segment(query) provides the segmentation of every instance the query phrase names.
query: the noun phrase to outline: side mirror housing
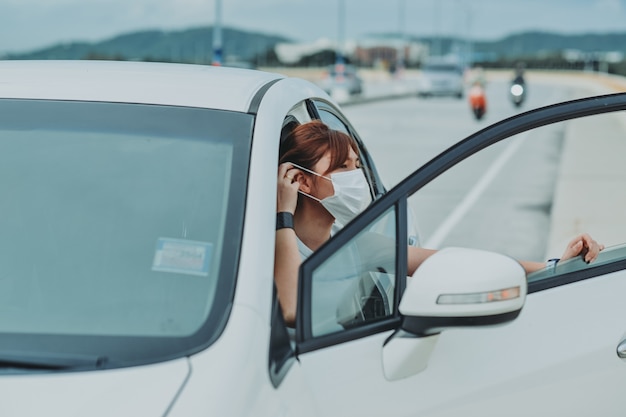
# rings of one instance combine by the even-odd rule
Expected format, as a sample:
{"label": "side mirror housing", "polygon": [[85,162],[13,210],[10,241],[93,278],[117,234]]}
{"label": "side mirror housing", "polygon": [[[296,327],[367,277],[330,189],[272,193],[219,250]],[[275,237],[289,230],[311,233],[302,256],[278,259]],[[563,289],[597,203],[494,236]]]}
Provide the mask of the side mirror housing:
{"label": "side mirror housing", "polygon": [[435,348],[440,332],[446,328],[456,327],[493,325],[509,322],[518,316],[524,304],[527,291],[527,284],[525,271],[517,261],[504,255],[475,249],[448,248],[437,252],[424,261],[411,278],[400,302],[399,310],[403,317],[402,326],[386,342],[382,350],[383,370],[387,380],[396,380],[417,374],[426,368],[431,354]]}
{"label": "side mirror housing", "polygon": [[399,306],[400,313],[404,316],[402,329],[417,336],[423,336],[435,334],[447,327],[455,327],[498,324],[510,321],[518,316],[524,304],[527,291],[526,274],[520,263],[507,256],[482,250],[461,248],[446,248],[436,253],[423,262],[410,279]]}

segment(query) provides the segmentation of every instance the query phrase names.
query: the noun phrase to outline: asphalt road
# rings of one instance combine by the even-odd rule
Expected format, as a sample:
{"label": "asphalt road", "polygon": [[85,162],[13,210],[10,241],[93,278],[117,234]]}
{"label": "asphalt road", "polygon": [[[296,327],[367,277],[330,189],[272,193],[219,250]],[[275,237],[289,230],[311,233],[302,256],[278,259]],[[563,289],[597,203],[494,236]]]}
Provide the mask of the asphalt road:
{"label": "asphalt road", "polygon": [[[549,256],[560,256],[564,238],[584,230],[583,216],[569,210],[563,215],[564,203],[555,203],[555,196],[559,194],[563,154],[572,129],[568,123],[560,123],[519,135],[524,137],[507,140],[481,152],[465,161],[417,193],[410,202],[417,219],[422,246],[437,248],[451,246],[475,247],[502,252],[518,259],[544,260]],[[488,78],[487,93],[488,109],[485,118],[479,122],[473,118],[466,99],[446,98],[423,99],[412,96],[391,100],[372,101],[344,106],[344,110],[366,144],[387,187],[391,187],[424,163],[456,142],[493,123],[521,111],[605,91],[593,91],[583,83],[547,81],[539,76],[534,83],[530,75],[528,100],[521,109],[515,108],[508,99],[506,76]],[[401,83],[393,81],[394,94],[402,94]],[[558,221],[566,217],[570,223],[564,226]],[[407,92],[414,80],[406,80]],[[587,129],[602,129],[605,123]],[[600,234],[599,239],[603,237],[603,229],[596,229]],[[558,213],[553,210],[555,204],[560,208]],[[383,82],[373,84],[380,89]]]}

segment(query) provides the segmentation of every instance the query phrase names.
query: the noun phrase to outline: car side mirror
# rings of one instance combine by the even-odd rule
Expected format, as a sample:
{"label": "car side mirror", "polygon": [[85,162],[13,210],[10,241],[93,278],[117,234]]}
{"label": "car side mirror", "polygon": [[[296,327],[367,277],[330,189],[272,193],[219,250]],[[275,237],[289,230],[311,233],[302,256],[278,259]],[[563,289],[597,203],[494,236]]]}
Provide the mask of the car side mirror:
{"label": "car side mirror", "polygon": [[401,299],[399,310],[403,317],[401,327],[387,340],[383,349],[383,365],[385,377],[391,381],[418,373],[425,369],[441,331],[452,327],[481,326],[505,323],[517,318],[524,304],[527,291],[527,284],[525,271],[519,263],[508,256],[476,249],[446,248],[430,256],[413,274]]}
{"label": "car side mirror", "polygon": [[436,253],[423,262],[410,279],[399,306],[400,313],[405,317],[402,329],[419,337],[436,333],[447,327],[456,327],[498,324],[512,320],[518,316],[524,304],[527,289],[526,274],[520,263],[505,255],[476,249],[456,248],[446,248]]}

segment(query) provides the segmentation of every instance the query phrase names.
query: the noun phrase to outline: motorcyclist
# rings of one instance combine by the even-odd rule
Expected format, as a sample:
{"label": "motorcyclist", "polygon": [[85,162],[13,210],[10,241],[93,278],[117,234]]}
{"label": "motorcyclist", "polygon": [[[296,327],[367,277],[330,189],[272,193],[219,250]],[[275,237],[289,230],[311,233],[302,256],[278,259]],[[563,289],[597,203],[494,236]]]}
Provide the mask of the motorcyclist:
{"label": "motorcyclist", "polygon": [[518,84],[524,86],[525,86],[524,71],[524,65],[520,63],[520,64],[517,65],[515,71],[515,75],[512,84]]}
{"label": "motorcyclist", "polygon": [[525,99],[526,91],[526,85],[524,77],[524,63],[519,63],[516,67],[515,71],[515,75],[510,87],[510,96],[513,103],[517,107],[521,106]]}
{"label": "motorcyclist", "polygon": [[470,106],[473,113],[476,119],[480,121],[486,112],[486,96],[484,87],[483,83],[479,80],[474,80],[468,94]]}
{"label": "motorcyclist", "polygon": [[469,102],[471,110],[477,120],[481,120],[486,112],[486,93],[485,89],[486,85],[486,79],[484,69],[481,67],[476,67],[472,70],[470,89],[469,87],[468,94]]}

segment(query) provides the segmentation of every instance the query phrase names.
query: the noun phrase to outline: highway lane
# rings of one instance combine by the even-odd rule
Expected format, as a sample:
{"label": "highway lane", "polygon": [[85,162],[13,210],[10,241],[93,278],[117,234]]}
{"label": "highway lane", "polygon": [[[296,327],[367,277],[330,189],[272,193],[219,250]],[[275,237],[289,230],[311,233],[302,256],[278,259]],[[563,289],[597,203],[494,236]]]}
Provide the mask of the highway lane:
{"label": "highway lane", "polygon": [[[422,245],[429,247],[461,246],[476,247],[501,252],[520,259],[545,260],[547,256],[552,206],[562,147],[567,127],[565,122],[520,135],[525,137],[505,141],[470,158],[417,193],[410,201],[417,218]],[[414,97],[349,106],[344,109],[374,158],[385,185],[390,188],[424,163],[456,142],[489,125],[524,110],[588,95],[590,92],[577,86],[546,83],[529,84],[528,102],[520,109],[514,108],[507,95],[508,81],[504,78],[487,81],[488,112],[482,121],[474,120],[466,99],[444,98],[425,99]],[[559,252],[550,256],[560,256]]]}

